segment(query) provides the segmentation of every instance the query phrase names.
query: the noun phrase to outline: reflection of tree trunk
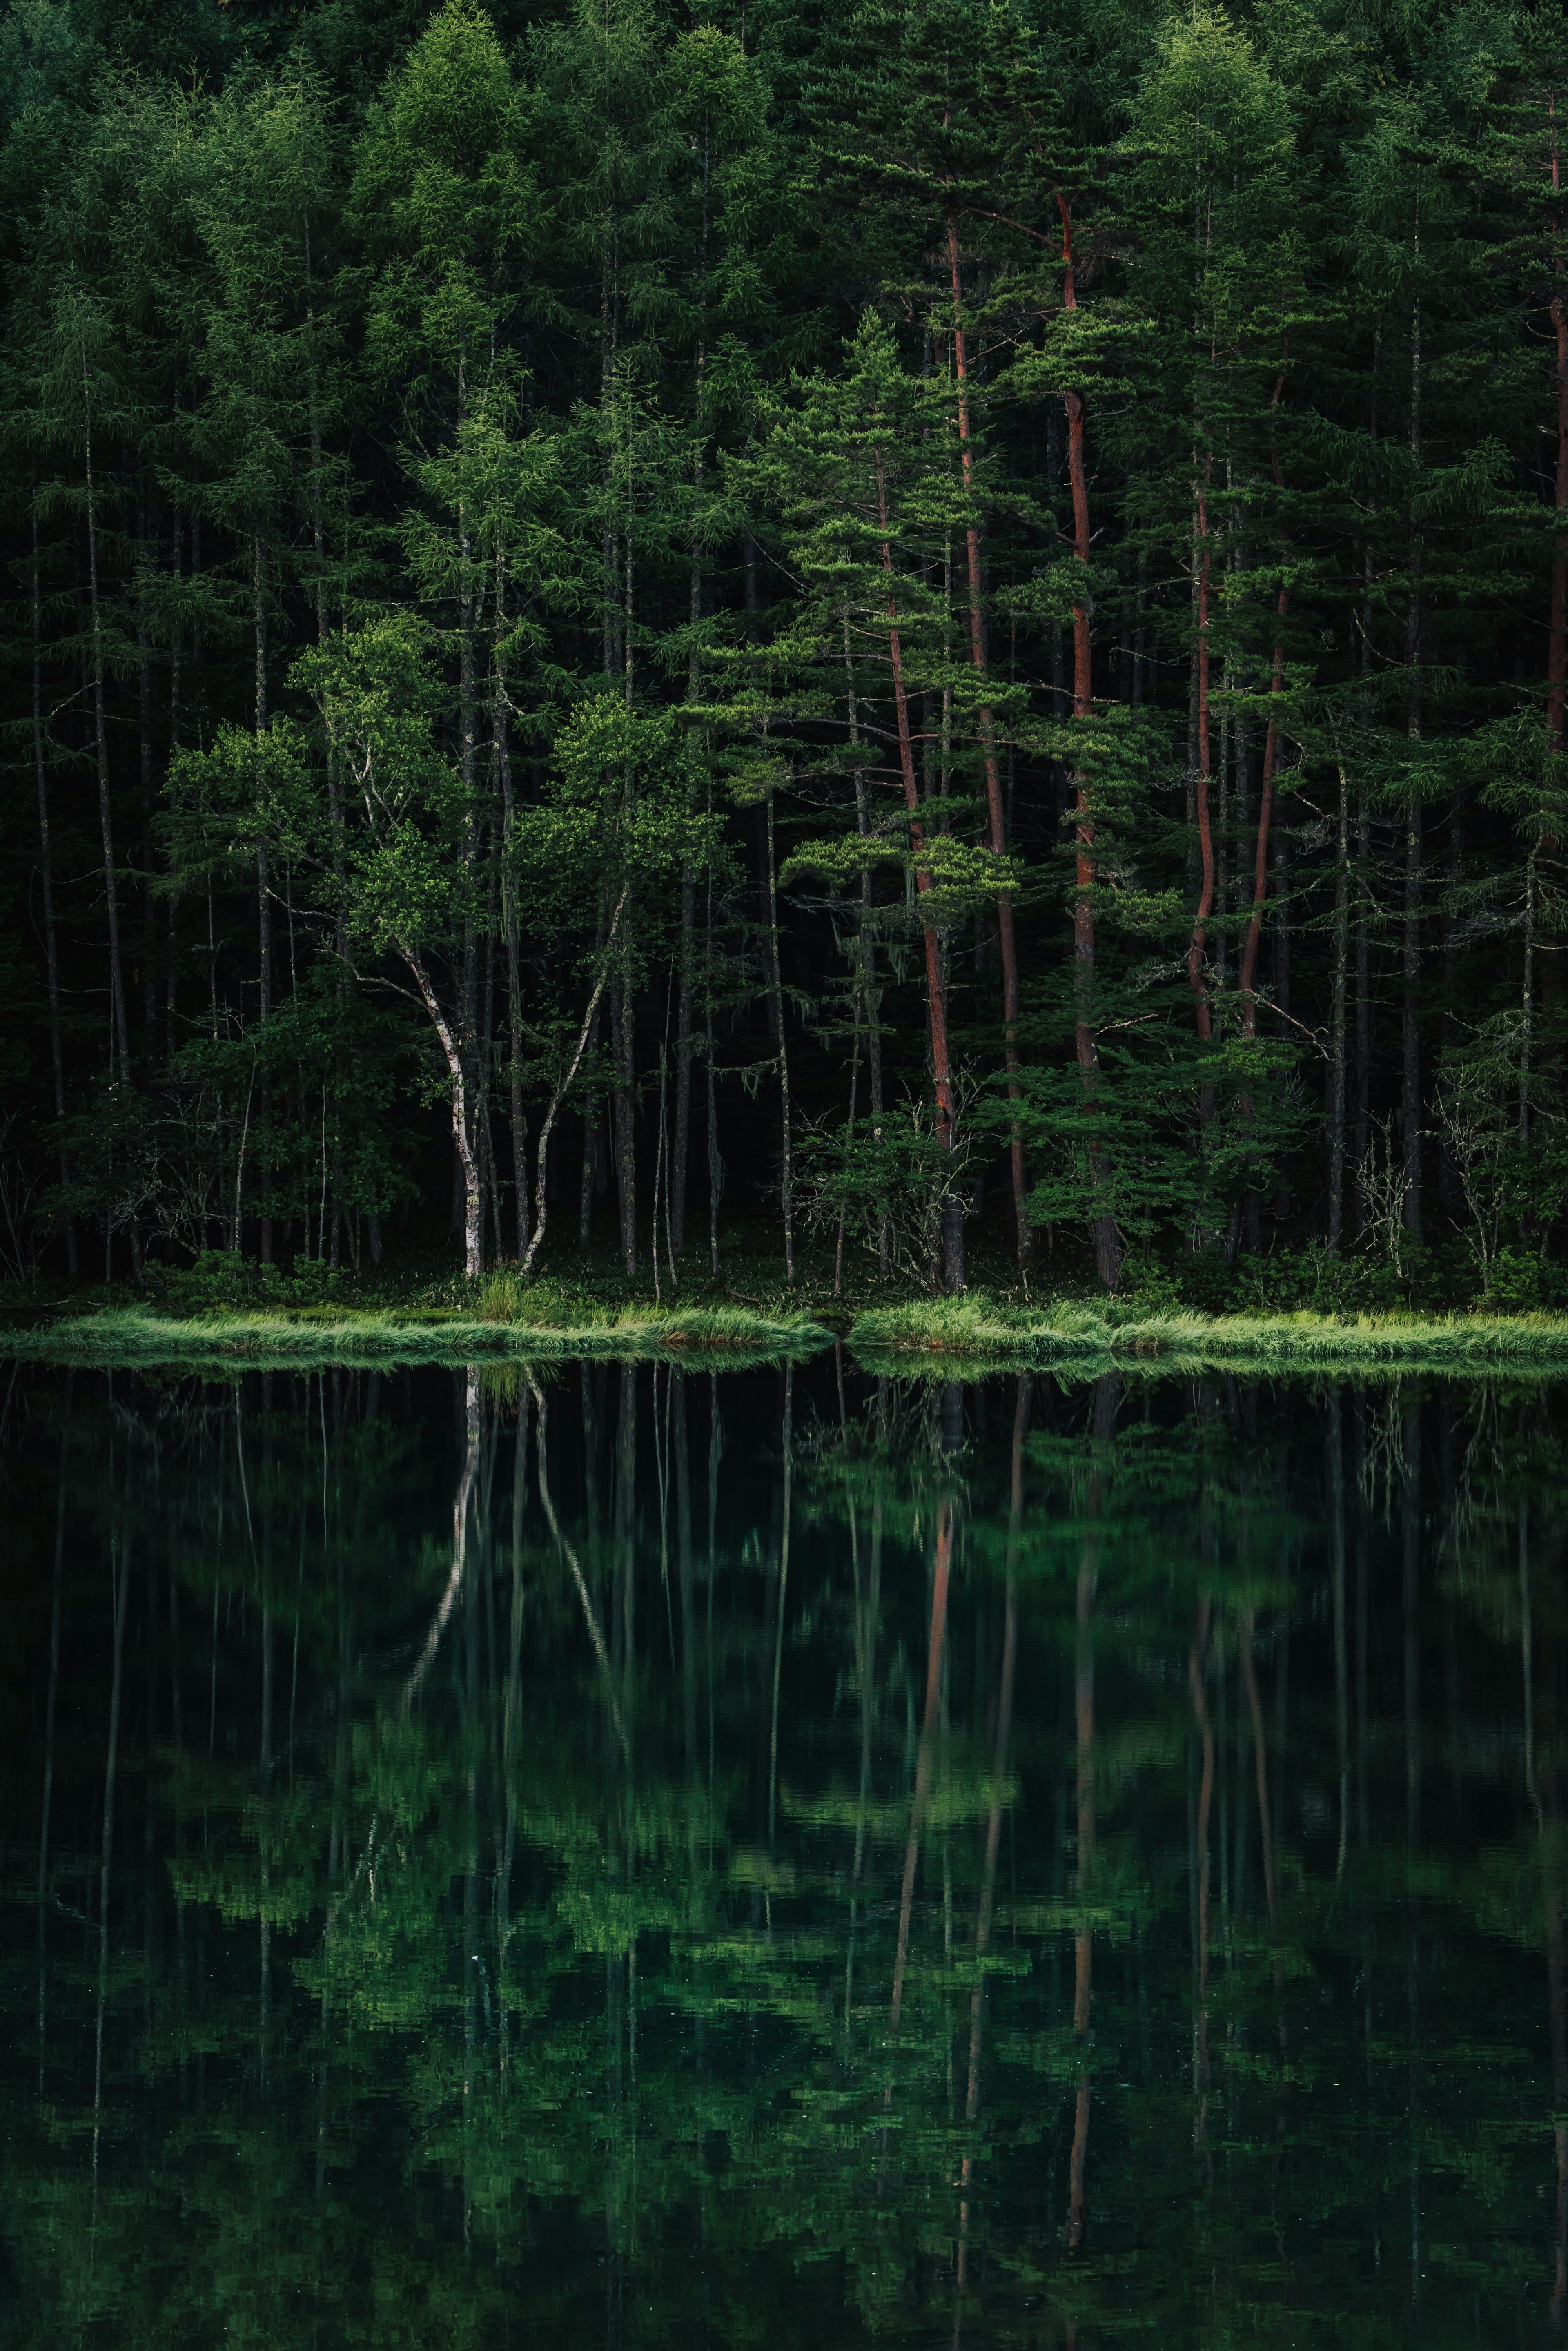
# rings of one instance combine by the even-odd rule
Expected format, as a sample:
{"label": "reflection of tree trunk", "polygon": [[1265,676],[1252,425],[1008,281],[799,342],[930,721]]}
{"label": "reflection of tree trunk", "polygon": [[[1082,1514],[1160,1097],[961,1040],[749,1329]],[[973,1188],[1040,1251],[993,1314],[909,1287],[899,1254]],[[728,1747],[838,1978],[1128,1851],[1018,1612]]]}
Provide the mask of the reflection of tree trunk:
{"label": "reflection of tree trunk", "polygon": [[1092,1458],[1085,1499],[1086,1528],[1080,1552],[1075,1610],[1075,1691],[1077,1893],[1081,1916],[1074,1944],[1074,2036],[1079,2054],[1070,2175],[1067,2246],[1071,2253],[1082,2250],[1086,2227],[1085,2186],[1092,2085],[1088,2046],[1092,2008],[1092,1933],[1086,1908],[1092,1896],[1096,1842],[1095,1762],[1094,1618],[1099,1538],[1103,1495],[1099,1447],[1108,1441],[1113,1426],[1116,1384],[1113,1376],[1097,1382]]}
{"label": "reflection of tree trunk", "polygon": [[1339,1782],[1339,1824],[1336,1884],[1343,1876],[1347,1856],[1349,1808],[1349,1704],[1346,1605],[1346,1539],[1342,1398],[1336,1390],[1330,1395],[1328,1437],[1336,1710],[1336,1746]]}
{"label": "reflection of tree trunk", "polygon": [[[936,1742],[953,1543],[953,1503],[946,1494],[937,1505],[931,1619],[928,1641],[928,1671],[901,1893],[897,1945],[890,2014],[892,2035],[897,2037],[907,1968],[912,1911],[921,1833],[934,1772]],[[891,2104],[893,2085],[890,2077],[884,2101]]]}
{"label": "reflection of tree trunk", "polygon": [[433,1661],[464,1581],[467,1547],[469,1504],[478,1464],[480,1421],[478,1367],[469,1366],[465,1375],[465,1449],[453,1510],[452,1562],[447,1584],[418,1660],[404,1688],[403,1708],[413,1704]]}
{"label": "reflection of tree trunk", "polygon": [[1527,1783],[1536,1812],[1542,1876],[1552,2081],[1552,2134],[1555,2182],[1553,2282],[1549,2305],[1552,2326],[1561,2329],[1568,2299],[1568,2002],[1565,1998],[1563,1841],[1557,1766],[1554,1675],[1550,1658],[1543,1680],[1547,1708],[1542,1770],[1537,1762],[1534,1713],[1535,1667],[1532,1650],[1528,1510],[1521,1504],[1519,1534],[1521,1615],[1521,1649]]}
{"label": "reflection of tree trunk", "polygon": [[848,2033],[852,2009],[860,1886],[863,1866],[871,1783],[872,1738],[875,1707],[875,1660],[880,1606],[880,1583],[883,1534],[882,1501],[873,1500],[867,1589],[862,1588],[858,1530],[851,1505],[851,1536],[856,1598],[855,1658],[860,1698],[861,1743],[856,1834],[852,1877],[851,1914],[845,1981],[845,2030]]}
{"label": "reflection of tree trunk", "polygon": [[[1006,1609],[1003,1650],[999,1680],[992,1791],[976,1929],[976,1960],[980,1969],[971,1997],[968,2059],[965,2115],[972,2137],[978,2112],[979,2077],[987,1980],[983,1964],[990,1941],[996,1874],[1004,1807],[1016,1665],[1018,1621],[1016,1565],[1021,1518],[1023,1448],[1032,1399],[1032,1382],[1021,1374],[1018,1380],[1012,1446],[1011,1479],[1006,1566]],[[974,2153],[972,2143],[962,2159],[956,2289],[961,2297],[966,2286],[969,2212],[968,2193],[973,2175]],[[958,2340],[961,2307],[955,2316],[955,2344]]]}
{"label": "reflection of tree trunk", "polygon": [[1420,1531],[1419,1500],[1420,1416],[1417,1411],[1406,1416],[1404,1425],[1405,1479],[1403,1499],[1403,1573],[1402,1583],[1403,1659],[1407,1845],[1412,1858],[1419,1837],[1420,1797],[1418,1591]]}
{"label": "reflection of tree trunk", "polygon": [[769,1746],[768,1839],[771,1851],[776,1824],[779,1723],[781,1667],[789,1558],[791,1519],[793,1364],[786,1365],[782,1435],[782,1511],[772,1686]]}
{"label": "reflection of tree trunk", "polygon": [[66,1439],[62,1436],[57,1479],[56,1535],[50,1626],[49,1665],[46,1712],[43,1782],[40,1820],[37,1911],[38,1982],[37,2014],[38,2064],[38,2098],[43,2100],[46,2027],[47,1916],[56,1721],[59,1664],[66,1500]]}
{"label": "reflection of tree trunk", "polygon": [[1276,1873],[1271,1815],[1269,1794],[1266,1732],[1253,1654],[1254,1614],[1249,1610],[1242,1614],[1239,1625],[1239,1649],[1241,1668],[1249,1712],[1253,1740],[1255,1781],[1259,1806],[1268,1917],[1271,1935],[1276,1926],[1277,1900]]}
{"label": "reflection of tree trunk", "polygon": [[99,2157],[101,2129],[104,2038],[110,1930],[110,1905],[125,1625],[130,1579],[129,1542],[122,1538],[118,1568],[118,1580],[112,1586],[113,1623],[112,1669],[101,1830],[99,1898],[99,1962],[96,2010],[92,2156],[93,2202],[96,2221]]}
{"label": "reflection of tree trunk", "polygon": [[1198,1603],[1197,1624],[1188,1662],[1188,1680],[1202,1752],[1202,1775],[1197,1821],[1197,1993],[1194,2060],[1195,2093],[1199,2100],[1195,2124],[1195,2146],[1201,2147],[1205,2138],[1209,2063],[1207,2029],[1210,1877],[1209,1834],[1215,1780],[1215,1737],[1207,1702],[1204,1677],[1213,1605],[1206,1593]]}
{"label": "reflection of tree trunk", "polygon": [[568,1562],[601,1674],[609,1715],[623,1756],[630,1752],[614,1688],[614,1678],[601,1625],[577,1555],[563,1533],[555,1510],[548,1479],[548,1408],[544,1394],[530,1378],[538,1421],[536,1451],[540,1501],[554,1541]]}

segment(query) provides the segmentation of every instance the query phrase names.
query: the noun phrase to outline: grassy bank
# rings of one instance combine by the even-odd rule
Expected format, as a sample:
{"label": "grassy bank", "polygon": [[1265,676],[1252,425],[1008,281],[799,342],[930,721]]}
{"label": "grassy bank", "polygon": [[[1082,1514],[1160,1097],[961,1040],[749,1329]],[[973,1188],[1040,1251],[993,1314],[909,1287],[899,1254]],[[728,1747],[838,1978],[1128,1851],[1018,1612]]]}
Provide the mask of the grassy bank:
{"label": "grassy bank", "polygon": [[1508,1369],[1568,1374],[1568,1315],[1537,1314],[1512,1316],[1387,1314],[1339,1317],[1309,1312],[1211,1316],[1183,1309],[1142,1311],[1135,1302],[1069,1302],[1015,1308],[974,1295],[872,1310],[856,1318],[848,1344],[862,1365],[940,1374],[950,1363],[953,1376],[974,1376],[978,1368],[1038,1368],[1094,1362],[1162,1364],[1173,1370],[1204,1366],[1293,1373],[1395,1367],[1459,1374]]}
{"label": "grassy bank", "polygon": [[124,1308],[47,1318],[0,1330],[0,1355],[38,1362],[102,1365],[240,1365],[263,1369],[328,1365],[365,1368],[507,1360],[546,1361],[588,1357],[659,1358],[726,1368],[809,1354],[828,1342],[830,1334],[804,1314],[768,1316],[740,1308],[622,1308],[546,1323],[482,1311],[313,1310],[306,1312],[222,1312],[182,1318]]}
{"label": "grassy bank", "polygon": [[638,1298],[622,1280],[521,1282],[503,1270],[473,1288],[455,1282],[392,1297],[335,1297],[319,1302],[129,1301],[96,1295],[11,1297],[0,1311],[0,1359],[89,1364],[392,1367],[403,1364],[654,1357],[714,1369],[811,1355],[842,1335],[862,1368],[917,1376],[975,1378],[991,1371],[1061,1368],[1084,1377],[1116,1364],[1157,1374],[1214,1367],[1291,1374],[1391,1371],[1568,1375],[1568,1315],[1269,1312],[1215,1314],[1130,1300],[1061,1300],[1034,1303],[980,1289],[963,1298],[862,1299],[855,1311],[808,1280],[792,1293],[756,1274],[744,1301],[707,1284],[665,1302]]}

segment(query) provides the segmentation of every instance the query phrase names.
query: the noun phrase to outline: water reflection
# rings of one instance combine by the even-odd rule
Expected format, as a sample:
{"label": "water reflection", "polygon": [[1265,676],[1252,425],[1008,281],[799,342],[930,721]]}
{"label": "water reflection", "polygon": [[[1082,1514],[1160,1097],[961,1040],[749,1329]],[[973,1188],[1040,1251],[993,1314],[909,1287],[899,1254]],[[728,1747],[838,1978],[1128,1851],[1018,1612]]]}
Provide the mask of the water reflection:
{"label": "water reflection", "polygon": [[1555,2341],[1568,2300],[1568,2070],[1560,1748],[1564,1405],[1554,1391],[1418,1385],[1286,1391],[1227,1382],[902,1387],[832,1361],[727,1378],[631,1364],[197,1383],[25,1374],[6,1405],[5,2311],[8,2341],[175,2344],[985,2344]]}

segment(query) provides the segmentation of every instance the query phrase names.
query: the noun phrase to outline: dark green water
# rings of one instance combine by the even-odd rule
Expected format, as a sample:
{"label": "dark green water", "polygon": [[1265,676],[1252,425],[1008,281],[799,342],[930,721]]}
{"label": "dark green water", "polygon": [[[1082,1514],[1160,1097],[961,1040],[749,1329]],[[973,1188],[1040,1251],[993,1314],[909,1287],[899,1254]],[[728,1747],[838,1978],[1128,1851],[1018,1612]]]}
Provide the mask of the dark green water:
{"label": "dark green water", "polygon": [[1565,1395],[1426,1384],[1332,1391],[1202,1384],[881,1388],[831,1359],[723,1379],[610,1366],[555,1373],[543,1401],[452,1374],[200,1382],[23,1373],[4,1402],[4,2201],[0,2208],[0,2338],[18,2346],[1513,2346],[1559,2342],[1568,2299],[1568,2100],[1563,1940]]}

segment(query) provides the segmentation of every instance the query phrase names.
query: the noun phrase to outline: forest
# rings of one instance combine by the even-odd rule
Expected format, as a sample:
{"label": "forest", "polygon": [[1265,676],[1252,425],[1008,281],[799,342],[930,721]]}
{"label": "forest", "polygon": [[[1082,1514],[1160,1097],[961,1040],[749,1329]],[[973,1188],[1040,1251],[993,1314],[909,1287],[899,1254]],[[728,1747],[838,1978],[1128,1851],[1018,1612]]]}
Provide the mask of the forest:
{"label": "forest", "polygon": [[4,631],[0,631],[0,1272],[140,1285],[221,1262],[263,1294],[312,1296],[399,1263],[691,1284],[763,1262],[781,1284],[959,1291],[975,1282],[1225,1303],[1530,1307],[1567,1302],[1563,830],[1568,820],[1568,319],[1561,136],[1568,28],[1557,7],[1437,0],[1274,0],[1170,10],[1162,0],[520,0],[372,8],[362,0],[16,0],[0,28]]}

